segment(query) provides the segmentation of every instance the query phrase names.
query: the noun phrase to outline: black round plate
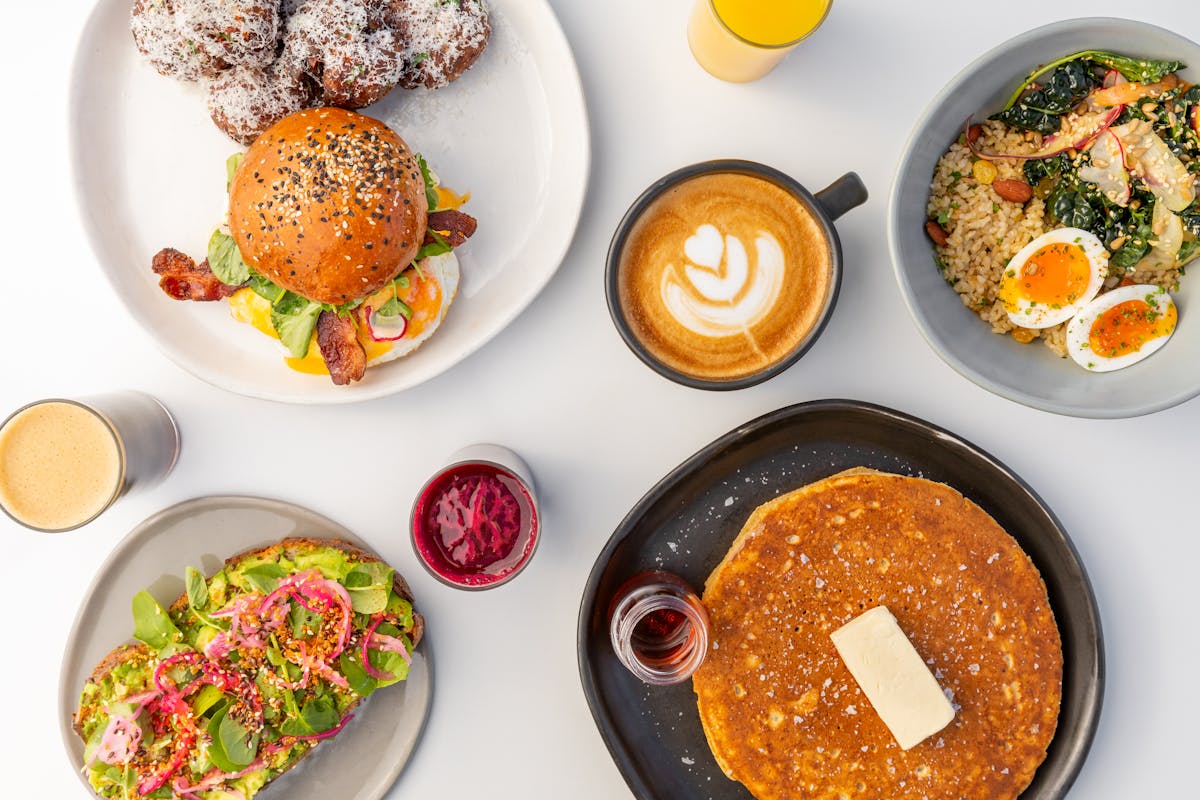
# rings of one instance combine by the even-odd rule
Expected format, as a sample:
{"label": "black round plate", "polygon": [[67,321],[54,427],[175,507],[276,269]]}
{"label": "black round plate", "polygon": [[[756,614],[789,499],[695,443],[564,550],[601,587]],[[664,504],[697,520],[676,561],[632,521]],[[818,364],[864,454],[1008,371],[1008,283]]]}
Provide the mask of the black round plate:
{"label": "black round plate", "polygon": [[1104,656],[1099,614],[1085,570],[1062,525],[1029,486],[996,458],[941,428],[894,410],[849,400],[823,400],[787,407],[758,418],[726,434],[691,457],[649,491],[620,524],[598,558],[585,587],[578,623],[578,658],[583,687],[598,728],[631,790],[642,800],[670,800],[702,797],[714,800],[752,800],[743,786],[726,778],[713,759],[702,731],[690,682],[667,688],[646,687],[620,665],[609,644],[606,613],[613,592],[632,575],[657,567],[678,573],[698,588],[723,557],[752,510],[778,495],[848,468],[865,467],[926,478],[951,485],[991,514],[1021,545],[1042,573],[1062,636],[1064,656],[1063,697],[1057,733],[1023,800],[1060,800],[1071,786],[1085,759],[1099,720],[1104,684]]}

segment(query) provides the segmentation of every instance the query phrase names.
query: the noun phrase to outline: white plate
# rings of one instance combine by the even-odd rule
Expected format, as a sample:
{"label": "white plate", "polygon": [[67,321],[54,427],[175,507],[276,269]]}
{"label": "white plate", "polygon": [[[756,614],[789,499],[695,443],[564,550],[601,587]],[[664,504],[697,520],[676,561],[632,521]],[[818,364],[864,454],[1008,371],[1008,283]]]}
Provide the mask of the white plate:
{"label": "white plate", "polygon": [[363,381],[350,387],[334,387],[327,376],[301,375],[284,366],[277,342],[230,318],[226,303],[173,302],[158,287],[149,265],[155,251],[170,245],[202,259],[208,238],[226,211],[224,159],[242,148],[224,136],[210,121],[202,89],[160,76],[138,54],[129,33],[129,0],[99,0],[84,30],[74,65],[71,94],[71,149],[79,205],[96,257],[130,312],[173,360],[200,378],[234,392],[283,402],[344,403],[384,396],[422,383],[457,363],[497,334],[534,299],[556,270],[573,237],[585,195],[589,166],[589,133],[581,85],[569,46],[546,0],[489,0],[493,36],[481,59],[460,79],[440,90],[396,91],[364,112],[388,122],[416,150],[424,154],[447,186],[472,193],[466,210],[479,219],[478,233],[458,251],[464,274],[459,296],[438,333],[415,354],[369,370]]}
{"label": "white plate", "polygon": [[[69,726],[85,681],[105,653],[128,639],[133,627],[130,602],[137,591],[147,588],[165,607],[184,591],[184,567],[192,565],[211,575],[230,555],[292,536],[337,537],[369,550],[369,546],[345,528],[314,512],[280,501],[249,497],[199,497],[165,509],[144,521],[117,545],[90,585],[67,642],[60,675],[59,723],[72,768],[83,782],[83,743]],[[413,653],[413,665],[406,681],[379,691],[366,700],[345,729],[265,790],[262,797],[295,800],[378,800],[388,791],[409,759],[423,729],[433,695],[428,643],[424,640]]]}

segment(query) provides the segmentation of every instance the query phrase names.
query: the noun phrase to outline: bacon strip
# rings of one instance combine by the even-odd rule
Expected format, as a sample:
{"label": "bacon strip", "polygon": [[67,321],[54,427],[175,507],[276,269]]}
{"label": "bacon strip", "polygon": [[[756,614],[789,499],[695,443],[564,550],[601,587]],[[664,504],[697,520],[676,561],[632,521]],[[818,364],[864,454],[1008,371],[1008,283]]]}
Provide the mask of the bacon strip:
{"label": "bacon strip", "polygon": [[[476,232],[477,221],[474,217],[457,210],[444,210],[428,214],[428,228],[442,236],[451,247],[457,247],[463,243]],[[429,244],[435,241],[431,233],[427,231],[423,244]]]}
{"label": "bacon strip", "polygon": [[335,385],[345,385],[361,379],[365,372],[367,359],[365,351],[358,340],[353,322],[348,318],[339,316],[336,312],[322,310],[317,323],[317,342],[323,358]]}
{"label": "bacon strip", "polygon": [[165,248],[153,256],[152,271],[160,276],[159,286],[166,294],[176,300],[212,301],[229,297],[241,287],[225,285],[213,274],[206,259],[198,265],[192,258],[174,248]]}

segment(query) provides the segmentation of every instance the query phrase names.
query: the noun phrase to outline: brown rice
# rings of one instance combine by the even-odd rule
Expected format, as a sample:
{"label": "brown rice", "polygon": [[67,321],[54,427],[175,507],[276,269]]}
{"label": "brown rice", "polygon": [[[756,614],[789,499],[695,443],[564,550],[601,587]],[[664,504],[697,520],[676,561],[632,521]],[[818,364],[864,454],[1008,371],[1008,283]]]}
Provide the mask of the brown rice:
{"label": "brown rice", "polygon": [[[1003,200],[990,185],[977,181],[972,172],[976,157],[960,136],[940,159],[934,173],[927,209],[928,218],[938,220],[947,235],[947,245],[936,247],[937,261],[946,280],[959,295],[965,305],[975,311],[998,334],[1009,334],[1022,343],[1039,338],[1059,356],[1066,356],[1065,323],[1038,331],[1013,325],[997,295],[1001,277],[1009,260],[1025,245],[1047,231],[1060,226],[1047,218],[1044,201],[1036,195],[1025,204]],[[982,150],[1011,153],[1032,152],[1040,142],[1036,134],[1008,129],[1002,122],[990,121],[983,124],[978,144]],[[1173,288],[1177,285],[1178,269],[1163,272],[1129,273],[1135,282],[1155,284]],[[1022,162],[1012,159],[998,159],[991,162],[997,169],[995,180],[1012,179],[1024,181]],[[1109,277],[1104,289],[1116,285],[1117,277]]]}

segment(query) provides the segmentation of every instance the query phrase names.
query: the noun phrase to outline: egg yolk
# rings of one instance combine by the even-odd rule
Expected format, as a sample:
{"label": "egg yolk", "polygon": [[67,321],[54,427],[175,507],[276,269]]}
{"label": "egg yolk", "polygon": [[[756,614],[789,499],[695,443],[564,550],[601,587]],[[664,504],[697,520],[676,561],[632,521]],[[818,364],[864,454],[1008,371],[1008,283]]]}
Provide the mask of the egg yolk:
{"label": "egg yolk", "polygon": [[[275,339],[279,338],[270,320],[271,303],[247,287],[234,293],[229,299],[231,314],[237,320],[251,325],[261,332]],[[296,371],[307,374],[328,374],[328,369],[321,354],[314,334],[310,341],[308,350],[304,357],[298,358],[287,356],[283,359],[286,365]],[[363,346],[369,361],[390,351],[394,345],[390,342],[374,342],[361,329],[358,337]]]}
{"label": "egg yolk", "polygon": [[450,210],[457,209],[470,200],[470,192],[459,194],[449,188],[442,186],[437,186],[436,190],[438,197],[438,204],[435,210]]}
{"label": "egg yolk", "polygon": [[1020,298],[1032,303],[1058,307],[1072,303],[1084,294],[1089,284],[1091,275],[1091,263],[1082,248],[1076,245],[1059,242],[1043,246],[1018,267],[1010,267],[1006,272],[1001,291],[1001,299],[1012,308]]}
{"label": "egg yolk", "polygon": [[1176,326],[1177,312],[1173,303],[1167,304],[1166,311],[1160,311],[1144,300],[1136,299],[1119,303],[1096,317],[1089,332],[1089,345],[1092,352],[1103,357],[1113,358],[1139,351],[1149,341],[1170,335]]}
{"label": "egg yolk", "polygon": [[400,292],[400,299],[413,310],[404,338],[412,338],[421,334],[429,325],[434,323],[442,311],[443,300],[440,282],[426,271],[424,277],[418,277],[414,270],[410,269],[405,274],[409,279],[409,288]]}

